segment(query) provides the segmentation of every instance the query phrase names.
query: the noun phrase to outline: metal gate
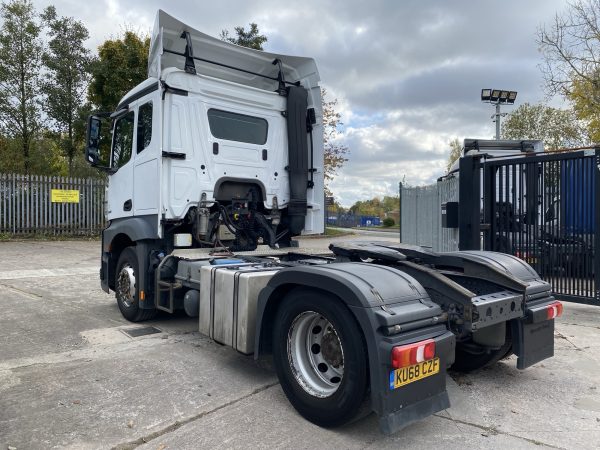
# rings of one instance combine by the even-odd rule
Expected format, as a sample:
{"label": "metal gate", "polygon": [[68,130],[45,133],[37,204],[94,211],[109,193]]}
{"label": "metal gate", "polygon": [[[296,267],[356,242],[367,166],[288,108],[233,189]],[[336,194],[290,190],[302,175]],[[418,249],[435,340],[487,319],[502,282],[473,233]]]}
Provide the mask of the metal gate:
{"label": "metal gate", "polygon": [[526,261],[546,280],[552,284],[555,295],[561,300],[600,305],[600,258],[596,258],[600,243],[600,148],[570,152],[521,155],[510,158],[488,158],[484,155],[463,158],[460,163],[460,249],[480,248],[512,254]]}

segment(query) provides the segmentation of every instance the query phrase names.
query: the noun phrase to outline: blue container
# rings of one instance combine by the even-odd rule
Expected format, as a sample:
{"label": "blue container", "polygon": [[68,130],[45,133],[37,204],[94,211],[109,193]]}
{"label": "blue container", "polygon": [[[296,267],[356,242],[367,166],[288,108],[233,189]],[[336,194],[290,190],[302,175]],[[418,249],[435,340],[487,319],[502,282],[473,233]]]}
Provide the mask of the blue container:
{"label": "blue container", "polygon": [[595,232],[595,167],[593,158],[584,158],[564,161],[561,171],[561,183],[560,196],[561,211],[560,213],[562,225],[565,232],[572,234],[586,234]]}
{"label": "blue container", "polygon": [[371,216],[361,216],[360,219],[360,226],[363,227],[376,226],[380,226],[381,224],[381,220],[379,217]]}

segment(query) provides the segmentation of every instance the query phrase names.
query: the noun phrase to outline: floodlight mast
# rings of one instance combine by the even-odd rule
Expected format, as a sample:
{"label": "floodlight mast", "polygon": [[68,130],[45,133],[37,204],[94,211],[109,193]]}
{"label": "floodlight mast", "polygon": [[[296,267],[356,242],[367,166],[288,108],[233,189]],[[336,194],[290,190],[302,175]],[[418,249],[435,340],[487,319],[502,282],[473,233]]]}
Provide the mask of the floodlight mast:
{"label": "floodlight mast", "polygon": [[516,99],[517,93],[516,91],[512,91],[493,89],[482,89],[481,94],[481,100],[484,102],[490,103],[495,105],[495,114],[491,116],[496,125],[496,140],[500,140],[500,130],[501,116],[506,115],[506,113],[501,114],[500,104],[506,104],[513,105]]}

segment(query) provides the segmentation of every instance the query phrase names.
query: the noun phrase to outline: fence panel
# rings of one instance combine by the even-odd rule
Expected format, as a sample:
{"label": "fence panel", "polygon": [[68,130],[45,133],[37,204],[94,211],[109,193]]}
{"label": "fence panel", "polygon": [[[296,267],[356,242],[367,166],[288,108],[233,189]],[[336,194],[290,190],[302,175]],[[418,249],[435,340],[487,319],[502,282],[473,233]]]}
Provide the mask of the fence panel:
{"label": "fence panel", "polygon": [[442,228],[441,207],[442,203],[453,201],[458,201],[459,182],[456,178],[440,181],[433,185],[417,187],[405,187],[401,185],[401,242],[430,248],[435,251],[453,251],[458,250],[458,228]]}
{"label": "fence panel", "polygon": [[[0,233],[16,235],[39,234],[62,235],[97,235],[105,226],[104,204],[105,182],[102,180],[65,177],[54,177],[0,173]],[[59,190],[57,198],[53,198],[52,189]]]}

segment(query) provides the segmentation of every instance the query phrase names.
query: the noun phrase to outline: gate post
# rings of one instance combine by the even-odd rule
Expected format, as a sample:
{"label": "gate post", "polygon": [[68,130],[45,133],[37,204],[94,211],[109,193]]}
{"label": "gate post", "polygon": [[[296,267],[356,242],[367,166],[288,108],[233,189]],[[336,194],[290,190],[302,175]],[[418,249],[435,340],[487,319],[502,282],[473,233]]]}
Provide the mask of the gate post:
{"label": "gate post", "polygon": [[479,250],[481,246],[480,241],[480,233],[481,209],[480,202],[481,180],[479,155],[465,155],[459,161],[459,250]]}
{"label": "gate post", "polygon": [[402,243],[402,189],[403,185],[402,182],[399,182],[399,209],[398,207],[399,213],[399,242]]}
{"label": "gate post", "polygon": [[490,164],[483,164],[483,218],[484,224],[482,228],[484,232],[483,247],[484,250],[492,251],[496,251],[496,241],[495,237],[497,232],[496,227],[496,167]]}
{"label": "gate post", "polygon": [[594,251],[593,255],[594,275],[594,280],[595,298],[596,302],[600,302],[600,147],[595,147],[594,188],[594,192],[595,196],[594,200],[595,212],[595,219],[594,223],[595,227],[594,234]]}

